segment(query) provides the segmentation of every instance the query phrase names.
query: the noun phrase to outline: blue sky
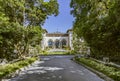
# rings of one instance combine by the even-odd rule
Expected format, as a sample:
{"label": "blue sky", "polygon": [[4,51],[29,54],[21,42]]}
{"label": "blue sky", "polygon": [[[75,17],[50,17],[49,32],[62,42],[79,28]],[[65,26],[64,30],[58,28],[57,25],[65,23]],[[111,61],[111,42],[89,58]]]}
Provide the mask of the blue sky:
{"label": "blue sky", "polygon": [[55,32],[58,30],[60,32],[61,32],[65,33],[68,29],[72,28],[74,18],[73,17],[70,13],[70,9],[71,11],[69,4],[70,6],[70,1],[72,0],[58,0],[59,6],[59,12],[60,12],[58,16],[57,17],[51,16],[46,20],[44,25],[43,26],[44,29],[48,29],[46,30],[50,33]]}

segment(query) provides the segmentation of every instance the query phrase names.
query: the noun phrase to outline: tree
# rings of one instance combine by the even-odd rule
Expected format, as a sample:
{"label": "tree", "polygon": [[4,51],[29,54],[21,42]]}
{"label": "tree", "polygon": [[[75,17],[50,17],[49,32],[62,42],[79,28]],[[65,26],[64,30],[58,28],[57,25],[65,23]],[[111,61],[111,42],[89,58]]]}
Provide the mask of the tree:
{"label": "tree", "polygon": [[48,17],[48,16],[53,15],[57,16],[58,14],[58,5],[57,0],[51,0],[48,2],[44,2],[44,0],[0,0],[0,58],[4,58],[8,60],[12,60],[18,58],[23,58],[23,57],[28,55],[29,51],[29,46],[33,46],[33,47],[40,44],[40,42],[42,39],[42,28],[41,26],[45,21]]}
{"label": "tree", "polygon": [[119,29],[120,27],[118,26],[120,22],[119,19],[119,9],[120,11],[119,5],[120,1],[118,0],[92,0],[94,1],[88,0],[72,0],[71,3],[71,7],[74,9],[70,12],[74,15],[75,19],[74,28],[74,32],[80,37],[84,37],[85,41],[87,42],[91,49],[91,56],[95,57],[96,58],[100,58],[105,56],[108,57],[112,58],[119,57],[120,59],[120,50],[119,52],[120,46],[119,41],[120,33]]}
{"label": "tree", "polygon": [[2,12],[8,17],[9,17],[9,21],[12,22],[17,22],[22,25],[24,25],[26,23],[29,25],[37,26],[43,24],[47,17],[53,14],[56,16],[57,14],[58,16],[58,5],[57,0],[51,0],[48,2],[44,2],[44,0],[4,0],[6,1],[2,0],[1,1]]}
{"label": "tree", "polygon": [[58,5],[57,0],[51,0],[48,2],[44,2],[44,0],[26,0],[25,3],[25,8],[26,6],[25,13],[25,17],[27,18],[25,18],[28,23],[29,21],[29,25],[37,26],[35,25],[39,26],[37,25],[42,25],[45,21],[47,17],[53,14],[56,16],[57,14],[58,16]]}

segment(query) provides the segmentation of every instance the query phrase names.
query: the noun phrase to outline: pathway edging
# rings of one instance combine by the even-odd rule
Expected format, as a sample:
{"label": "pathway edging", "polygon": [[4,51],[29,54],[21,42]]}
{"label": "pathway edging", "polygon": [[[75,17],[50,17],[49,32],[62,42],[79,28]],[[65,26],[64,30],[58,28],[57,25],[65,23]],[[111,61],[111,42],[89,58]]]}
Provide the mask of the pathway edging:
{"label": "pathway edging", "polygon": [[106,81],[114,81],[114,80],[102,73],[90,67],[89,67],[86,65],[82,63],[77,61],[73,58],[72,60],[78,64],[82,65],[83,66],[89,70],[93,72],[98,75],[98,76]]}
{"label": "pathway edging", "polygon": [[11,78],[14,77],[20,74],[21,71],[27,70],[30,66],[34,65],[38,60],[39,62],[39,59],[29,65],[26,66],[19,69],[14,72],[7,75],[1,80],[0,81],[8,81],[10,77]]}

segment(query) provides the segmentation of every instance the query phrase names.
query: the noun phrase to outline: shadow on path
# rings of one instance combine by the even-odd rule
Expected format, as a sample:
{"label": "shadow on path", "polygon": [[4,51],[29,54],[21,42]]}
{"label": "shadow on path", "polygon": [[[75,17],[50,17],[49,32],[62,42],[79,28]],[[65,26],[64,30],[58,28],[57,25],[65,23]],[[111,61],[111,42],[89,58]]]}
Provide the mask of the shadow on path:
{"label": "shadow on path", "polygon": [[41,61],[38,61],[33,65],[26,70],[21,72],[20,75],[9,80],[10,81],[104,81],[95,74],[88,70],[82,66],[78,64],[77,64],[71,60],[70,59],[74,56],[41,56]]}

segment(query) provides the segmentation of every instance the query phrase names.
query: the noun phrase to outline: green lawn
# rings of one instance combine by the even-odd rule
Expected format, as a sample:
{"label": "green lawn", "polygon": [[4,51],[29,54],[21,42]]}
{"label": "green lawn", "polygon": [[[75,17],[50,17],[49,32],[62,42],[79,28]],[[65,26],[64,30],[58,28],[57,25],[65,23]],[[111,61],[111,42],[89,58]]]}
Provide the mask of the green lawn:
{"label": "green lawn", "polygon": [[40,54],[43,55],[71,55],[75,53],[70,52],[64,52],[60,51],[56,51],[54,52],[45,52]]}
{"label": "green lawn", "polygon": [[49,52],[51,51],[45,51],[45,50],[41,52],[40,55],[71,55],[75,54],[75,51],[71,50],[63,51],[55,51]]}

